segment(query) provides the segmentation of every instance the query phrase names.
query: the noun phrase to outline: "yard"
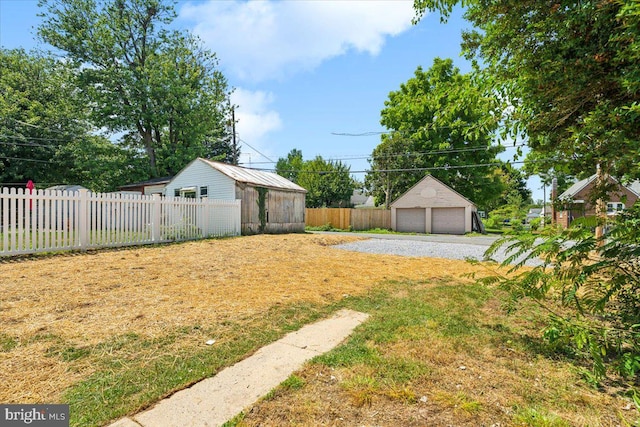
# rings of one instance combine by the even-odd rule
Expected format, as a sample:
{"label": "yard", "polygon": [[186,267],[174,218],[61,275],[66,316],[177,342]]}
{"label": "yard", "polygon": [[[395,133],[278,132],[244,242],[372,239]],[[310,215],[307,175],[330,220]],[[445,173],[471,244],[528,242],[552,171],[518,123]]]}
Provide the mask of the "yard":
{"label": "yard", "polygon": [[519,317],[504,315],[495,294],[460,276],[479,268],[462,261],[353,253],[331,248],[332,244],[354,240],[354,236],[298,235],[263,235],[160,246],[30,258],[0,263],[0,403],[71,403],[72,426],[100,425],[147,407],[160,398],[216,372],[288,332],[344,306],[371,313],[373,318],[345,345],[314,362],[233,423],[241,425],[546,425],[623,425],[638,416],[620,384],[601,390],[589,389],[569,360],[553,356],[539,340],[540,314],[530,307]]}

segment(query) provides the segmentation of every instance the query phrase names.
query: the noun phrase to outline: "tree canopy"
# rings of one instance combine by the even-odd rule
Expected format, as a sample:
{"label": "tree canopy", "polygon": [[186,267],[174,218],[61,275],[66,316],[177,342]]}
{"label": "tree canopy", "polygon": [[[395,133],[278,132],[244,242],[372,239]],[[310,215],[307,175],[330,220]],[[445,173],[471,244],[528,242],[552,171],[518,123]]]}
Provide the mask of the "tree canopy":
{"label": "tree canopy", "polygon": [[470,75],[461,74],[450,59],[435,58],[431,68],[425,71],[419,66],[414,76],[400,86],[399,90],[391,92],[381,113],[381,122],[390,132],[382,135],[381,142],[374,150],[371,157],[371,171],[366,178],[366,184],[378,203],[383,203],[388,207],[391,202],[406,191],[428,173],[433,175],[479,205],[484,206],[499,194],[501,183],[493,172],[500,164],[495,155],[502,149],[492,143],[497,125],[493,117],[497,104],[494,97],[483,95]]}
{"label": "tree canopy", "polygon": [[40,0],[39,5],[44,9],[43,22],[39,29],[39,35],[44,41],[61,50],[79,67],[79,83],[91,109],[94,123],[111,131],[125,133],[125,141],[133,147],[143,149],[148,160],[149,173],[153,176],[174,174],[196,156],[215,157],[219,152],[219,143],[227,138],[230,107],[228,82],[218,69],[215,54],[205,49],[195,37],[187,33],[169,31],[168,26],[175,16],[173,6],[162,0],[111,0],[99,3],[93,0]]}
{"label": "tree canopy", "polygon": [[279,158],[276,164],[276,173],[286,178],[295,183],[298,183],[298,176],[304,165],[303,155],[301,150],[296,149],[292,149],[288,154],[286,158]]}
{"label": "tree canopy", "polygon": [[419,16],[426,11],[439,11],[445,19],[456,4],[466,7],[465,18],[473,24],[474,29],[463,33],[463,51],[468,58],[480,61],[484,66],[481,77],[489,91],[500,93],[511,112],[504,123],[513,136],[525,135],[532,152],[542,154],[536,160],[547,170],[554,168],[566,174],[581,177],[595,173],[596,164],[600,164],[605,171],[619,178],[639,178],[640,174],[637,154],[640,150],[640,71],[638,65],[640,58],[640,3],[633,0],[583,0],[579,1],[503,0],[489,2],[477,0],[415,0],[414,4]]}
{"label": "tree canopy", "polygon": [[313,160],[304,161],[301,150],[292,149],[286,158],[279,158],[276,167],[276,173],[295,182],[307,190],[306,201],[306,207],[313,208],[337,206],[346,207],[350,205],[350,198],[357,185],[350,175],[350,168],[340,161],[326,160],[317,155]]}
{"label": "tree canopy", "polygon": [[139,179],[136,154],[112,143],[96,133],[96,129],[89,120],[89,113],[76,85],[77,74],[75,68],[66,62],[57,60],[50,56],[39,54],[30,54],[22,50],[3,50],[0,54],[0,182],[11,185],[22,184],[32,179],[39,187],[63,183],[79,183],[96,191],[111,190],[131,179]]}

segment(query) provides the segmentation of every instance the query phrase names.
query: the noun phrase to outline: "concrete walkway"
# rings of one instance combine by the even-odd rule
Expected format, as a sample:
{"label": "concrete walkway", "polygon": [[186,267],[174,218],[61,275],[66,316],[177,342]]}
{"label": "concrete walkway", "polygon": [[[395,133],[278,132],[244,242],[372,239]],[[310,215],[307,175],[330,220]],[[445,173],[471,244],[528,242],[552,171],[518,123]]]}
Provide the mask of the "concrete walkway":
{"label": "concrete walkway", "polygon": [[293,372],[301,368],[305,362],[332,349],[350,335],[353,329],[368,318],[367,314],[344,309],[338,312],[332,317],[304,327],[261,349],[247,359],[221,371],[216,375],[179,392],[160,402],[150,409],[129,418],[123,418],[108,427],[182,427],[219,426],[229,420],[287,379]]}

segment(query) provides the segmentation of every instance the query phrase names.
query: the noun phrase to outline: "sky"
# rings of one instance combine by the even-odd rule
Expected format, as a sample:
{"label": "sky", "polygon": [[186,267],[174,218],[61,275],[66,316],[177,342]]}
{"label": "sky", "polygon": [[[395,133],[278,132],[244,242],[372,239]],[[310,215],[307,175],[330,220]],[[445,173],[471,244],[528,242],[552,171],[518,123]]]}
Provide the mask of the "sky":
{"label": "sky", "polygon": [[[285,157],[293,149],[301,150],[306,161],[319,155],[326,159],[339,160],[350,166],[353,177],[362,182],[369,165],[367,159],[380,141],[380,113],[389,94],[410,78],[418,66],[428,69],[436,57],[451,58],[462,72],[470,72],[470,63],[460,56],[461,31],[470,25],[463,20],[461,11],[456,11],[447,23],[441,23],[438,15],[428,15],[415,25],[411,24],[414,13],[411,0],[270,0],[252,1],[230,0],[181,0],[176,3],[177,18],[173,25],[193,32],[201,38],[207,48],[216,53],[220,68],[233,88],[232,101],[236,106],[237,132],[241,145],[241,164],[248,167],[273,168],[278,158]],[[46,50],[51,47],[37,40],[36,33],[39,22],[37,0],[0,0],[0,46],[8,49],[17,48]],[[544,199],[540,181],[535,176],[527,182],[535,200]],[[500,157],[512,161],[515,150],[509,148]]]}

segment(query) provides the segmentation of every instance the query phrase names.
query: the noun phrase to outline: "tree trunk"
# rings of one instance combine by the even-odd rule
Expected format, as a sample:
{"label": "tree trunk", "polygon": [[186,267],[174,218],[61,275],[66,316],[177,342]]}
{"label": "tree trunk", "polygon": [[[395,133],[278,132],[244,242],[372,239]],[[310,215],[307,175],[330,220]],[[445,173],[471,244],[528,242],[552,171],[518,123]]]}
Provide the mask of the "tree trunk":
{"label": "tree trunk", "polygon": [[150,170],[152,177],[158,177],[158,172],[156,159],[155,148],[154,149],[152,130],[149,128],[145,128],[141,123],[137,123],[137,127],[140,135],[142,137],[145,150],[149,159]]}

